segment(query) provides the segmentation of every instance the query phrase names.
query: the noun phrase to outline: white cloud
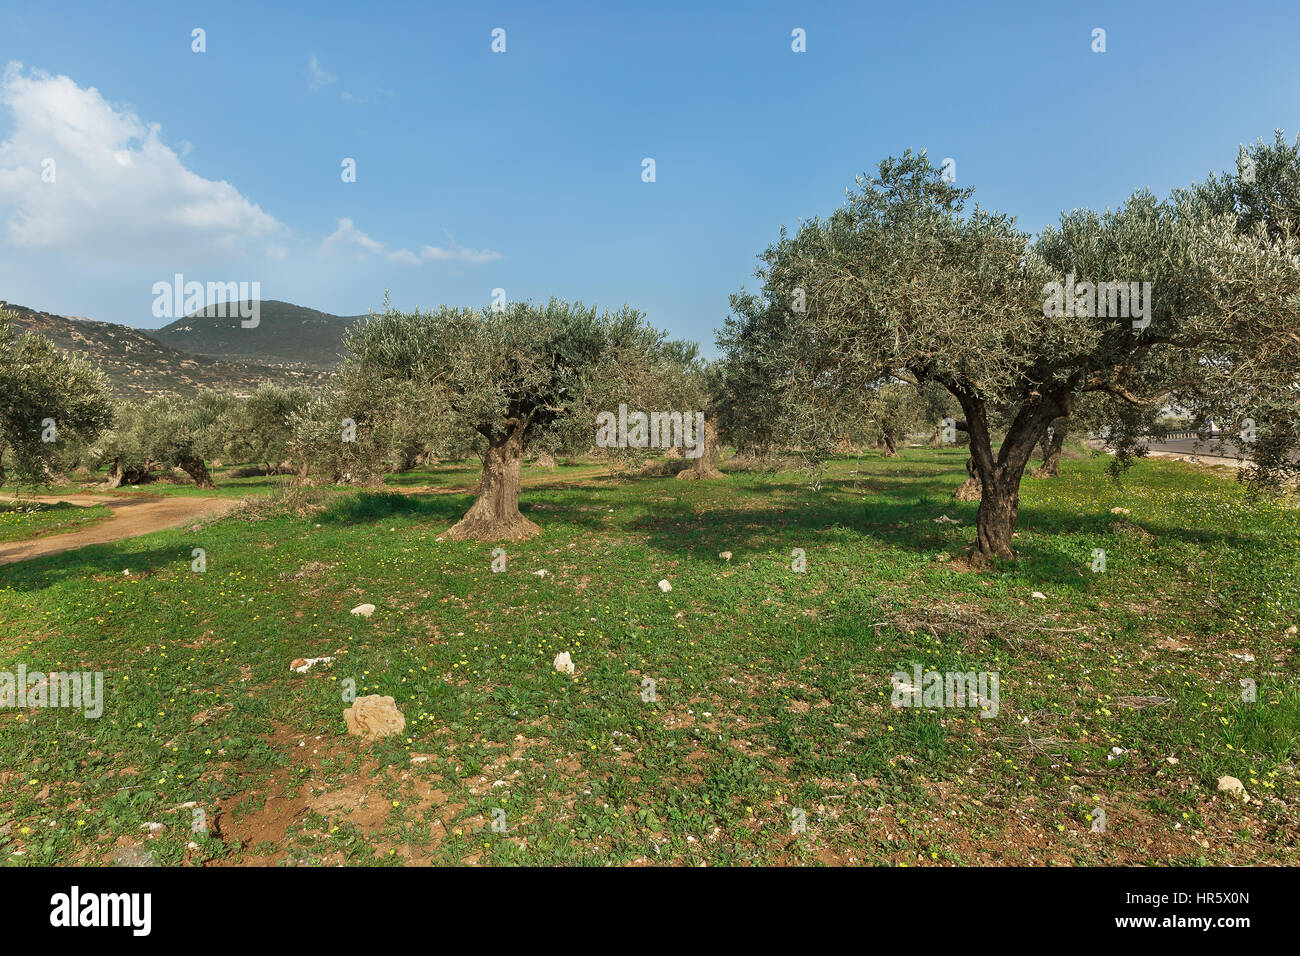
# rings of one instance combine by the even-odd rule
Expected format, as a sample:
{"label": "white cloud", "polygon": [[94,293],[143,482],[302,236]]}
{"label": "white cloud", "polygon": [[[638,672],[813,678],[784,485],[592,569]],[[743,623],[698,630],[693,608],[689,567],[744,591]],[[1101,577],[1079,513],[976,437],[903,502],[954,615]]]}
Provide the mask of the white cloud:
{"label": "white cloud", "polygon": [[[104,266],[120,278],[126,266],[138,266],[141,275],[166,278],[182,268],[237,269],[280,264],[279,274],[294,268],[320,270],[319,253],[416,266],[429,263],[482,264],[502,259],[496,250],[462,248],[453,241],[410,249],[392,249],[358,229],[351,218],[340,219],[334,232],[317,245],[277,220],[230,183],[203,178],[186,167],[180,157],[194,147],[182,139],[177,151],[162,142],[160,126],[144,122],[132,109],[108,102],[95,87],[82,87],[66,75],[52,76],[11,62],[0,75],[0,121],[9,120],[7,138],[0,142],[0,260],[25,261],[32,275],[63,276],[87,266]],[[53,170],[53,182],[45,181],[45,171]]]}
{"label": "white cloud", "polygon": [[322,250],[331,253],[351,253],[362,259],[372,255],[384,258],[391,262],[414,265],[429,261],[452,262],[474,265],[501,260],[501,254],[493,250],[472,250],[453,244],[448,247],[422,246],[418,253],[404,248],[390,251],[385,244],[372,238],[357,228],[351,218],[341,218],[335,231],[322,242]]}
{"label": "white cloud", "polygon": [[[262,249],[264,243],[284,233],[286,228],[229,183],[205,179],[186,168],[176,153],[161,141],[159,125],[144,123],[134,111],[108,103],[94,87],[82,88],[67,76],[53,76],[10,62],[0,80],[0,105],[11,120],[10,135],[0,146],[0,236],[15,249],[31,252],[56,251],[102,261],[164,263],[186,256],[227,258]],[[54,182],[42,181],[47,160],[53,160]]]}
{"label": "white cloud", "polygon": [[308,70],[308,89],[315,91],[319,90],[326,86],[332,84],[337,80],[337,76],[326,71],[321,67],[317,56],[313,54],[309,59]]}

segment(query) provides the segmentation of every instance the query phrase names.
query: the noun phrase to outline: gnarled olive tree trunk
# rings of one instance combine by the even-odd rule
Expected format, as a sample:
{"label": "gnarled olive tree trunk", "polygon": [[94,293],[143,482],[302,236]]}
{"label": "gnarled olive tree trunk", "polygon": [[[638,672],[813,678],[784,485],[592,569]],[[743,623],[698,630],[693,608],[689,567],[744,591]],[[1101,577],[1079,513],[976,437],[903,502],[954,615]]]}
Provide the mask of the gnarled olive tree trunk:
{"label": "gnarled olive tree trunk", "polygon": [[1063,387],[1049,390],[1023,405],[1008,429],[997,454],[993,452],[986,408],[983,402],[967,393],[956,395],[963,406],[971,442],[971,455],[981,486],[980,504],[977,515],[977,538],[974,551],[981,559],[1014,558],[1012,540],[1018,515],[1020,481],[1039,438],[1053,419],[1066,414],[1067,394]]}
{"label": "gnarled olive tree trunk", "polygon": [[124,467],[119,459],[114,459],[109,471],[107,485],[108,489],[115,489],[123,484],[132,485],[145,483],[150,480],[149,466],[147,462],[142,468],[130,467]]}
{"label": "gnarled olive tree trunk", "polygon": [[968,457],[965,465],[969,476],[956,490],[953,496],[955,500],[964,501],[979,501],[983,492],[979,474],[975,467],[974,457]]}
{"label": "gnarled olive tree trunk", "polygon": [[696,435],[696,441],[702,443],[700,455],[694,459],[689,467],[679,472],[676,477],[680,479],[695,480],[724,478],[725,476],[719,469],[717,464],[719,444],[717,430],[712,418],[706,414],[703,437]]}
{"label": "gnarled olive tree trunk", "polygon": [[1054,424],[1052,434],[1050,438],[1045,437],[1041,443],[1043,458],[1040,466],[1033,473],[1034,477],[1058,477],[1063,444],[1066,434],[1066,430],[1061,422]]}
{"label": "gnarled olive tree trunk", "polygon": [[504,434],[498,432],[488,436],[488,447],[483,457],[484,464],[475,502],[461,520],[445,533],[453,540],[522,540],[539,533],[540,527],[522,515],[519,510],[523,453],[527,423],[513,422]]}
{"label": "gnarled olive tree trunk", "polygon": [[216,487],[209,471],[203,459],[196,456],[181,457],[177,462],[178,466],[192,478],[198,488],[211,489]]}

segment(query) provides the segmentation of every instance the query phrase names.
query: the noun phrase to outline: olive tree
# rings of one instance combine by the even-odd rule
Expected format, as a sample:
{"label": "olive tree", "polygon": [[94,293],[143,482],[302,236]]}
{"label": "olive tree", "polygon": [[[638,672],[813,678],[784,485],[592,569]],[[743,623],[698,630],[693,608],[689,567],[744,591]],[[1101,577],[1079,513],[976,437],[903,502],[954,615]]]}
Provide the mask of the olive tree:
{"label": "olive tree", "polygon": [[212,427],[210,447],[236,461],[261,463],[268,474],[274,473],[289,456],[293,435],[292,416],[306,407],[313,395],[306,388],[288,388],[269,383],[262,383],[246,398],[232,401]]}
{"label": "olive tree", "polygon": [[[1097,392],[1114,400],[1110,407],[1149,410],[1177,397],[1275,389],[1279,350],[1300,319],[1300,267],[1293,238],[1268,236],[1262,223],[1244,233],[1199,190],[1179,191],[1165,201],[1139,191],[1116,211],[1075,210],[1033,242],[1006,214],[971,206],[972,191],[947,182],[925,155],[908,153],[881,163],[877,176],[860,176],[844,205],[825,219],[812,219],[765,251],[759,273],[767,306],[782,311],[787,349],[807,382],[839,392],[861,390],[884,377],[945,387],[961,407],[980,495],[976,550],[983,557],[1011,557],[1020,482],[1033,451],[1050,423],[1069,414],[1077,396]],[[996,446],[994,415],[1006,408],[1008,425]]]}
{"label": "olive tree", "polygon": [[446,534],[453,539],[514,540],[530,537],[541,529],[519,512],[521,467],[525,451],[536,441],[572,425],[575,418],[593,423],[598,410],[616,407],[618,399],[637,401],[661,384],[660,375],[673,365],[665,360],[664,335],[646,324],[642,314],[627,306],[610,313],[554,299],[543,305],[515,301],[501,310],[448,307],[405,313],[389,309],[348,333],[343,375],[370,375],[386,381],[411,383],[444,403],[452,416],[475,430],[482,439],[483,470],[473,506]]}
{"label": "olive tree", "polygon": [[85,444],[93,441],[111,422],[112,408],[104,375],[86,361],[62,352],[46,338],[32,333],[14,334],[8,313],[0,309],[0,486],[11,473],[30,484],[46,484],[62,449],[70,442]]}
{"label": "olive tree", "polygon": [[148,480],[152,466],[178,467],[191,477],[198,487],[208,489],[216,487],[206,462],[220,446],[218,423],[229,410],[234,400],[230,397],[217,392],[204,392],[192,399],[164,396],[139,404],[125,404],[116,408],[113,426],[100,444],[99,459],[110,464],[109,486]]}

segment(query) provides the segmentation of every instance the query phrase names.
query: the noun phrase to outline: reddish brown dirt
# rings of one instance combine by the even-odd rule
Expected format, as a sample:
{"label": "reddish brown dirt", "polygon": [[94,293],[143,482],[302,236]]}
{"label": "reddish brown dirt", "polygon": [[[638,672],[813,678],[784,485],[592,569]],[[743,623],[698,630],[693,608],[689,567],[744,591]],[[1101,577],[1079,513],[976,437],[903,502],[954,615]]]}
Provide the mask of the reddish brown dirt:
{"label": "reddish brown dirt", "polygon": [[105,505],[113,511],[112,518],[77,531],[0,544],[0,565],[56,554],[93,544],[106,543],[137,536],[176,526],[197,518],[219,515],[238,505],[238,499],[207,497],[181,497],[74,495],[69,496],[39,497],[33,500],[49,503],[65,502],[80,506]]}

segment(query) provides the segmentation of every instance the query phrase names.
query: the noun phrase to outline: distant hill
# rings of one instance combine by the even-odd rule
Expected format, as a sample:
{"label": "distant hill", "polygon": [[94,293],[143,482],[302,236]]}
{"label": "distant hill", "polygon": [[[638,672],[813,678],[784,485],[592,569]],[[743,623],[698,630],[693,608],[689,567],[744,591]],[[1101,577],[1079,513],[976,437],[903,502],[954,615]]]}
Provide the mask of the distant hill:
{"label": "distant hill", "polygon": [[[331,369],[339,363],[344,335],[352,324],[365,320],[367,316],[338,316],[276,300],[260,300],[259,324],[254,328],[243,328],[237,306],[228,305],[222,308],[226,316],[217,316],[218,307],[212,306],[155,330],[147,330],[147,334],[164,345],[190,354],[231,361],[263,363],[294,363],[318,369]],[[251,303],[245,303],[245,315]]]}
{"label": "distant hill", "polygon": [[121,398],[136,398],[166,394],[188,396],[206,388],[246,394],[263,381],[284,385],[322,385],[328,375],[321,369],[275,361],[260,363],[222,361],[188,354],[158,342],[140,330],[117,324],[50,314],[0,300],[5,309],[17,315],[13,325],[16,329],[35,332],[52,340],[59,348],[86,358],[98,365],[108,377],[113,394]]}

